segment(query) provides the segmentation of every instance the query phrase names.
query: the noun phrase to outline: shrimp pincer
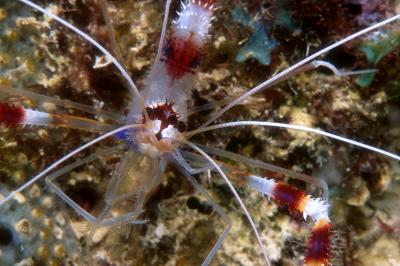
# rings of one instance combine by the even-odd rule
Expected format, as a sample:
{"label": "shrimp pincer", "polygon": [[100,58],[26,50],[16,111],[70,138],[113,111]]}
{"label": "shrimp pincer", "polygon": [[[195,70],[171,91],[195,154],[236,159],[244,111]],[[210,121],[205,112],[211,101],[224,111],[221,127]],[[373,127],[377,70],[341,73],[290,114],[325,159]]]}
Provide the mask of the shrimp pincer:
{"label": "shrimp pincer", "polygon": [[[79,138],[77,147],[66,152],[61,144],[53,154],[58,158],[51,162],[44,160],[47,166],[38,167],[28,180],[4,181],[0,188],[0,262],[7,266],[23,262],[29,257],[33,262],[42,263],[49,257],[48,263],[82,265],[86,264],[105,265],[173,264],[177,265],[225,263],[249,264],[237,250],[226,248],[224,241],[230,241],[228,235],[246,231],[240,221],[245,220],[252,231],[250,256],[253,264],[273,265],[282,255],[283,249],[274,248],[273,228],[264,222],[283,209],[295,220],[312,225],[304,242],[304,254],[295,256],[295,262],[310,266],[323,266],[334,265],[342,255],[342,237],[336,227],[335,213],[331,213],[332,182],[317,172],[315,165],[304,163],[314,171],[303,167],[294,167],[296,171],[265,162],[257,157],[258,141],[273,142],[268,134],[299,138],[300,146],[283,146],[274,152],[305,147],[310,135],[319,137],[318,143],[329,147],[326,157],[335,157],[332,150],[340,154],[339,143],[358,148],[387,160],[400,161],[400,155],[323,129],[324,122],[317,123],[305,114],[308,105],[290,110],[281,106],[275,122],[266,109],[260,117],[269,121],[244,119],[247,115],[241,113],[239,121],[227,121],[226,117],[237,108],[258,103],[254,96],[260,92],[266,93],[294,77],[323,68],[338,79],[345,79],[354,75],[377,75],[380,71],[374,68],[344,71],[331,62],[320,60],[322,56],[360,37],[381,29],[400,19],[400,14],[396,14],[339,40],[287,67],[283,63],[270,78],[243,92],[224,95],[223,99],[198,106],[199,99],[210,97],[214,92],[203,93],[195,86],[208,78],[205,73],[199,81],[203,61],[211,54],[208,50],[221,46],[227,38],[212,38],[213,31],[228,32],[233,30],[219,21],[230,14],[222,10],[226,2],[215,0],[197,0],[177,1],[167,0],[157,53],[149,71],[143,81],[135,83],[131,77],[136,72],[128,58],[133,58],[139,49],[121,50],[118,40],[126,37],[119,34],[126,28],[135,29],[126,25],[114,28],[113,24],[125,16],[116,13],[117,5],[141,5],[137,2],[112,3],[102,0],[85,3],[59,3],[63,7],[58,9],[51,5],[45,8],[29,0],[19,0],[19,4],[9,3],[0,8],[0,24],[3,19],[2,13],[13,10],[15,5],[37,11],[42,17],[36,14],[31,19],[19,20],[18,25],[43,25],[35,36],[42,36],[46,30],[52,39],[38,46],[50,56],[49,61],[38,59],[37,52],[32,54],[33,60],[44,61],[45,69],[54,69],[70,61],[64,56],[63,61],[52,59],[52,50],[72,53],[82,49],[81,58],[76,58],[83,72],[60,71],[69,89],[80,80],[88,95],[102,99],[83,104],[77,96],[72,100],[42,94],[35,84],[22,88],[4,79],[17,79],[21,69],[0,72],[0,109],[0,124],[7,130],[18,132],[19,128],[32,131],[44,128],[50,130],[65,130],[70,139]],[[42,219],[49,228],[55,223],[70,224],[77,239],[85,237],[85,243],[70,240],[58,229],[57,247],[52,249],[51,242],[41,228],[40,237],[26,235],[14,236],[19,231],[31,232],[27,224],[42,227],[42,222],[29,222],[42,215],[38,211],[24,214],[18,213],[18,230],[9,225],[15,222],[10,213],[16,210],[16,205],[26,202],[25,197],[32,198],[31,204],[42,204],[46,199],[38,185],[44,180],[49,189],[74,211],[66,221],[58,217]],[[152,249],[164,245],[167,250],[185,250],[191,242],[207,238],[207,233],[196,234],[192,228],[183,227],[181,221],[187,218],[219,234],[196,254],[202,261],[183,255],[170,260],[149,256],[139,245],[145,243]],[[92,88],[95,72],[104,74],[103,80],[117,81],[125,85],[128,92],[128,100],[120,101],[127,105],[120,113],[107,109],[100,92]],[[225,145],[216,134],[226,135],[232,127],[239,132],[243,128],[271,129],[260,134],[249,154],[255,158],[238,154],[247,152],[235,138]],[[229,13],[238,21],[256,32],[263,25],[248,21],[244,11]],[[75,14],[86,4],[97,24],[93,25]],[[229,200],[232,196],[239,207],[240,215],[231,215],[223,203]],[[325,120],[342,118],[328,107],[324,107]],[[181,206],[175,212],[175,218],[168,217],[168,206],[177,203]],[[365,163],[354,171],[367,180]],[[168,226],[175,226],[181,236],[172,236]],[[38,253],[26,243],[37,239]],[[236,254],[220,258],[217,254],[221,251]],[[164,222],[156,221],[164,210],[167,214]],[[283,121],[287,114],[297,113],[287,123]],[[271,97],[278,102],[281,92],[275,91]],[[9,33],[0,42],[14,40]],[[256,133],[245,136],[238,133],[237,138],[251,138]],[[147,26],[154,19],[141,17]],[[280,5],[274,3],[273,7],[285,14]],[[335,108],[342,109],[345,103],[336,103]],[[114,231],[125,232],[118,237],[113,236]],[[204,119],[199,113],[211,110]],[[84,31],[96,32],[96,39]],[[233,152],[228,148],[236,145],[240,148]],[[85,25],[85,29],[75,26],[73,22]],[[71,36],[79,36],[79,40],[70,41]],[[214,228],[212,219],[222,226]],[[74,256],[76,250],[85,256]],[[224,71],[219,80],[225,82]],[[119,91],[113,87],[109,95]],[[57,31],[52,31],[53,24],[58,26]],[[39,149],[40,156],[45,157],[43,150]],[[176,190],[178,178],[181,190]],[[81,230],[83,220],[87,227]],[[55,86],[56,81],[45,86]],[[0,59],[7,57],[0,53]],[[57,76],[55,70],[50,75]]]}

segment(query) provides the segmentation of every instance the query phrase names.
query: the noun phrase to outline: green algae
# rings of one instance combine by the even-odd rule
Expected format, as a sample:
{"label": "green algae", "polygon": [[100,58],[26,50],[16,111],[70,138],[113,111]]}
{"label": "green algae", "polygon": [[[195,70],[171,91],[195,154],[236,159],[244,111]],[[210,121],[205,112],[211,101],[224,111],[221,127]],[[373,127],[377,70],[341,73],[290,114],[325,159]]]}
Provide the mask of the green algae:
{"label": "green algae", "polygon": [[251,35],[245,43],[243,47],[241,47],[236,56],[236,62],[241,63],[251,58],[257,60],[260,64],[265,65],[269,65],[271,62],[271,52],[274,48],[278,46],[279,44],[275,39],[268,36],[268,29],[264,26],[262,22],[253,19],[241,8],[238,6],[232,10],[231,13],[235,21],[239,23],[252,29]]}
{"label": "green algae", "polygon": [[[400,31],[395,30],[388,32],[381,32],[380,36],[376,38],[361,45],[360,49],[365,55],[368,61],[372,66],[376,66],[385,56],[395,50],[400,48]],[[356,81],[360,87],[365,87],[370,85],[375,77],[375,73],[362,74]]]}

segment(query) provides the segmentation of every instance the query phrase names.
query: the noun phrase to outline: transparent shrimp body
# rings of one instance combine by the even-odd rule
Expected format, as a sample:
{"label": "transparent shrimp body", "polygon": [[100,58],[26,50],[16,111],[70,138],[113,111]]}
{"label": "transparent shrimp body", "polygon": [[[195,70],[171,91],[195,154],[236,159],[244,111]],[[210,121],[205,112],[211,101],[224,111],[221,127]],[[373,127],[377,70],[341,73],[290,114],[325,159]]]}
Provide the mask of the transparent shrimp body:
{"label": "transparent shrimp body", "polygon": [[[71,116],[58,116],[5,104],[1,105],[2,123],[9,126],[24,125],[42,125],[73,127],[80,129],[87,129],[104,134],[67,155],[33,178],[31,183],[46,175],[48,185],[68,204],[93,225],[87,238],[91,240],[97,229],[127,224],[138,224],[145,223],[141,215],[147,198],[152,190],[160,184],[167,164],[173,162],[210,203],[215,212],[220,215],[224,228],[219,238],[209,247],[213,250],[204,256],[204,264],[208,264],[220,248],[231,227],[231,222],[221,207],[213,201],[191,175],[210,171],[223,178],[238,201],[259,241],[265,259],[256,258],[257,263],[268,264],[273,255],[267,254],[260,239],[268,234],[269,228],[263,230],[264,235],[259,234],[251,216],[228,179],[228,175],[238,184],[256,191],[301,214],[305,218],[310,217],[315,223],[315,231],[308,240],[311,244],[304,263],[311,265],[327,265],[331,263],[330,217],[328,212],[327,187],[323,181],[302,175],[220,150],[194,145],[187,141],[193,135],[222,128],[253,125],[267,127],[282,127],[294,130],[300,130],[318,134],[378,152],[398,160],[398,156],[366,145],[330,134],[320,130],[298,125],[290,125],[270,122],[242,121],[206,127],[224,112],[253,94],[289,77],[295,73],[320,66],[318,62],[308,63],[322,53],[316,53],[256,87],[233,101],[220,111],[212,115],[210,119],[197,130],[186,132],[187,114],[191,107],[190,91],[192,87],[193,75],[199,62],[201,51],[206,39],[214,9],[214,1],[195,0],[184,2],[176,21],[172,23],[168,32],[164,27],[159,52],[142,93],[138,93],[134,84],[125,76],[133,96],[133,105],[127,117],[101,113],[86,106],[82,107],[74,103],[72,108],[108,118],[114,122],[109,124],[93,119],[83,119]],[[122,158],[112,175],[103,196],[105,203],[95,214],[91,214],[74,201],[60,189],[56,181],[63,174],[72,171],[78,167],[114,153],[120,153]],[[116,136],[125,144],[113,148],[97,151],[88,157],[71,164],[55,172],[51,172],[60,164],[90,146],[111,136]],[[291,186],[285,186],[263,174],[263,170],[282,174],[288,177],[302,180],[322,188],[325,196],[311,196]],[[225,158],[246,165],[247,170],[239,174],[237,169],[224,163]],[[17,92],[26,97],[37,97],[26,92],[3,87],[3,92]],[[180,150],[185,145],[202,154],[202,156]],[[51,99],[50,101],[65,106],[72,103]],[[219,161],[211,159],[211,154],[223,159]],[[323,63],[324,66],[337,71],[334,66]],[[110,54],[100,49],[112,62]],[[263,218],[264,212],[256,215]],[[11,194],[6,201],[16,195]],[[251,240],[252,248],[256,245]],[[185,260],[177,262],[185,264]],[[171,1],[167,1],[168,8]],[[123,67],[120,71],[124,74]],[[266,240],[267,244],[272,241]]]}
{"label": "transparent shrimp body", "polygon": [[146,82],[146,87],[143,92],[144,102],[146,109],[146,114],[138,108],[133,109],[128,117],[129,122],[139,123],[142,121],[147,129],[150,130],[150,135],[155,134],[156,139],[152,136],[145,134],[132,134],[141,139],[136,141],[142,150],[156,156],[166,152],[171,152],[175,150],[177,143],[173,144],[171,140],[180,138],[179,133],[185,131],[187,119],[187,112],[192,103],[190,96],[192,89],[194,77],[194,73],[199,65],[205,45],[207,41],[213,15],[214,7],[214,1],[188,1],[181,3],[179,14],[175,21],[172,22],[169,31],[164,27],[162,35],[166,37],[160,41],[160,47],[152,69]]}

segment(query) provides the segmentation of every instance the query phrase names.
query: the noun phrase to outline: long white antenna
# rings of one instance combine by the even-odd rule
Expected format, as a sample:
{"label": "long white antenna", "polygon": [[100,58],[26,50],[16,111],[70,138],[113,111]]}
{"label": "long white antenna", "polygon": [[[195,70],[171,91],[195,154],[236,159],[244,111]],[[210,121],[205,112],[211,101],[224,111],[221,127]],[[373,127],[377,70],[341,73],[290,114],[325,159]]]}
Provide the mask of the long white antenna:
{"label": "long white antenna", "polygon": [[213,165],[217,171],[222,177],[229,187],[235,198],[244,212],[255,234],[261,248],[264,258],[265,261],[268,266],[270,266],[270,261],[269,261],[267,252],[263,243],[262,242],[261,237],[253,220],[251,216],[243,202],[237,192],[228,178],[218,164],[200,148],[188,141],[184,140],[179,140],[195,150],[199,153]]}
{"label": "long white antenna", "polygon": [[0,206],[1,206],[5,203],[11,199],[18,193],[19,193],[34,183],[41,178],[54,169],[59,165],[73,156],[98,142],[107,138],[119,132],[129,129],[141,127],[143,125],[131,124],[133,125],[129,125],[118,128],[98,137],[87,143],[74,150],[58,160],[52,164],[44,170],[14,191],[13,191],[8,195],[4,198],[0,200]]}
{"label": "long white antenna", "polygon": [[168,22],[170,10],[170,8],[172,0],[167,0],[165,7],[162,29],[159,44],[157,54],[155,61],[156,63],[159,59],[160,60],[164,46],[165,39]]}
{"label": "long white antenna", "polygon": [[224,113],[236,105],[242,102],[246,99],[252,95],[261,91],[265,88],[287,75],[308,63],[325,53],[360,36],[381,27],[394,21],[400,19],[400,14],[398,14],[392,17],[391,17],[369,27],[355,33],[313,54],[309,56],[279,73],[271,78],[263,82],[242,95],[235,100],[230,103],[222,109],[213,114],[207,121],[200,126],[200,128],[206,127],[214,121]]}
{"label": "long white antenna", "polygon": [[321,135],[347,143],[375,152],[394,159],[400,161],[400,156],[382,149],[378,148],[344,137],[331,133],[318,129],[306,127],[307,126],[289,124],[273,122],[263,121],[238,121],[234,122],[231,122],[220,124],[198,129],[184,133],[187,138],[199,133],[217,129],[239,126],[261,126],[283,128],[304,131]]}
{"label": "long white antenna", "polygon": [[133,96],[137,98],[141,107],[142,111],[146,114],[146,112],[143,98],[140,93],[133,81],[130,77],[128,73],[115,57],[110,53],[101,45],[95,40],[87,34],[82,31],[70,23],[53,14],[47,10],[32,2],[28,0],[18,0],[21,2],[33,8],[42,13],[55,20],[76,33],[89,42],[101,51],[117,68],[121,73],[128,83],[129,84],[129,88]]}

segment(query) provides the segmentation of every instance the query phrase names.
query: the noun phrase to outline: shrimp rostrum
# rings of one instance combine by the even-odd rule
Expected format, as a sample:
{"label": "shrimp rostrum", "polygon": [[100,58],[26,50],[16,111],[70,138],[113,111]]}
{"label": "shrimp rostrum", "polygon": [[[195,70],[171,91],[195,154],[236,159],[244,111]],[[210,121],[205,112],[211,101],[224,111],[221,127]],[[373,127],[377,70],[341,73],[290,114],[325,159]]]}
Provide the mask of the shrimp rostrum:
{"label": "shrimp rostrum", "polygon": [[[154,22],[154,12],[145,8],[158,6],[151,1],[129,1],[117,3],[104,1],[59,1],[44,8],[30,0],[2,1],[0,8],[0,23],[12,28],[1,31],[0,64],[8,67],[0,71],[0,122],[4,127],[0,208],[0,261],[3,266],[22,262],[43,265],[89,264],[100,265],[189,265],[217,263],[223,265],[267,265],[293,263],[315,266],[364,261],[343,251],[358,244],[383,239],[385,233],[399,230],[399,222],[382,205],[383,199],[369,201],[371,194],[382,195],[387,191],[399,198],[397,181],[382,177],[394,175],[399,155],[344,136],[357,136],[352,127],[364,131],[373,111],[377,120],[381,115],[374,108],[387,100],[385,93],[373,89],[374,79],[383,79],[380,69],[382,58],[395,57],[400,44],[399,31],[390,27],[400,16],[393,11],[385,12],[393,16],[375,22],[383,7],[344,1],[343,6],[349,12],[361,5],[370,16],[356,20],[366,28],[345,37],[340,35],[337,41],[291,65],[273,54],[259,52],[269,39],[271,49],[279,44],[266,37],[268,30],[285,28],[297,36],[302,26],[296,26],[287,18],[263,27],[261,16],[288,16],[285,5],[269,0],[258,17],[248,20],[254,7],[236,2],[209,0],[166,1],[158,50],[149,72],[137,88],[130,74],[144,75],[143,66],[148,64],[136,54],[147,44],[125,51],[119,44],[126,37],[119,34],[130,27],[117,23],[130,13],[115,12],[124,5],[140,10],[132,12],[147,26]],[[199,69],[202,60],[213,66],[219,60],[231,60],[231,56],[214,54],[214,58],[208,59],[212,47],[234,49],[228,39],[240,35],[222,21],[231,16],[254,32],[240,43],[244,46],[235,60],[241,62],[241,53],[254,60],[251,67],[210,73]],[[247,90],[208,89],[207,94],[195,87],[213,79],[225,83],[227,78],[255,79],[261,74],[252,68],[271,63],[271,78]],[[360,37],[367,39],[360,50],[365,53],[369,64],[350,65],[351,70],[342,70],[340,60],[335,64],[327,59],[350,55],[348,43]],[[359,237],[352,228],[342,228],[350,221],[335,219],[334,204],[342,207],[336,212],[358,213],[374,231]],[[72,97],[75,101],[41,92],[50,87],[81,88]],[[23,139],[29,139],[27,147],[38,155],[29,157],[16,148]],[[21,47],[10,45],[17,40],[36,43],[38,50],[32,50],[32,43]],[[37,62],[44,64],[38,79],[31,76]],[[353,83],[368,88],[361,94],[347,88]],[[377,141],[371,137],[370,141],[396,149],[396,142]],[[65,202],[74,213],[67,215],[60,211],[61,202]],[[305,93],[303,86],[315,87],[315,82],[325,89]],[[259,119],[247,120],[243,110],[256,112]],[[211,38],[212,31],[228,32],[229,37]],[[69,139],[79,147],[65,151],[65,139]],[[114,99],[124,95],[123,88],[128,88],[129,102]],[[44,179],[49,190],[61,200],[54,200],[41,185]],[[36,147],[42,142],[50,141],[55,147],[45,149]],[[348,115],[348,106],[352,106],[358,115]],[[293,139],[289,144],[275,144],[283,139]],[[106,108],[108,98],[113,99],[114,107]],[[139,23],[129,28],[138,34]],[[369,104],[353,103],[368,98]],[[55,74],[57,68],[63,69],[61,77]],[[294,220],[279,214],[286,211]],[[53,51],[65,52],[56,58]],[[269,159],[280,166],[263,162]],[[394,239],[392,245],[398,245],[399,239]],[[122,112],[120,104],[128,106]],[[284,106],[283,99],[292,103]],[[231,214],[232,205],[238,209]],[[21,16],[15,20],[13,12]],[[264,92],[262,98],[254,94]],[[320,107],[321,115],[314,114]],[[29,134],[37,136],[34,142]],[[316,126],[329,128],[329,132]],[[16,167],[7,166],[14,161]],[[390,123],[399,119],[393,116]],[[261,44],[258,36],[264,36]]]}

